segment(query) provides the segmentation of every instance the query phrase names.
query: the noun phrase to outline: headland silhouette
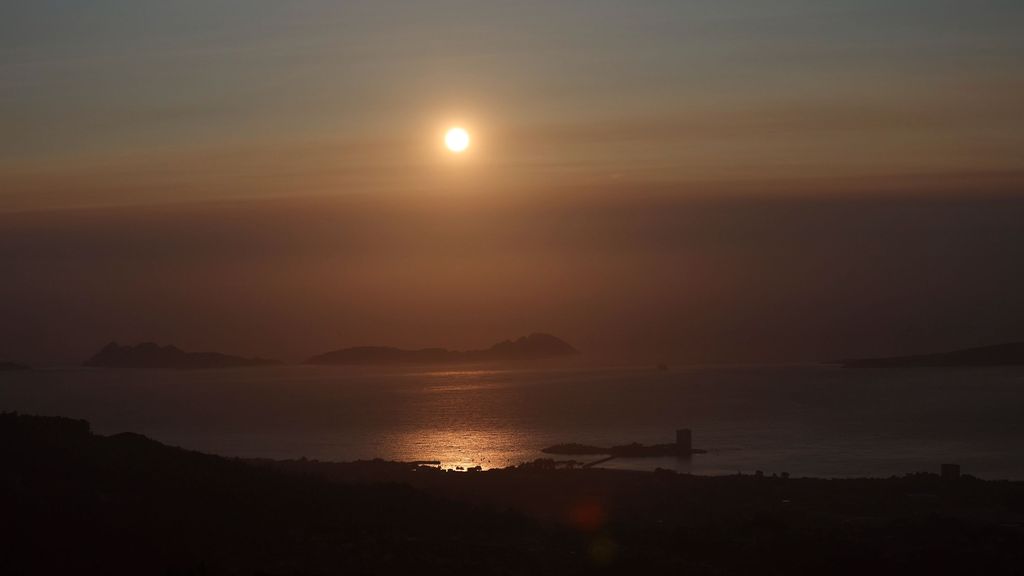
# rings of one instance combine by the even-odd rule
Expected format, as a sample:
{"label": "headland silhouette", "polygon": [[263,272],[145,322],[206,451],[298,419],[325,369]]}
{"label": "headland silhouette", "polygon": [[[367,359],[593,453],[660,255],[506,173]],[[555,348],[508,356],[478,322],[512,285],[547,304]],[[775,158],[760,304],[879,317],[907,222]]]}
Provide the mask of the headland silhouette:
{"label": "headland silhouette", "polygon": [[163,369],[199,369],[273,365],[281,362],[262,358],[247,358],[214,352],[186,352],[172,345],[163,346],[150,342],[141,343],[135,346],[127,345],[123,346],[112,341],[83,363],[84,366],[110,368]]}
{"label": "headland silhouette", "polygon": [[580,353],[575,348],[558,337],[543,333],[535,333],[513,340],[505,340],[483,350],[456,351],[443,348],[429,348],[414,350],[406,350],[394,347],[374,346],[365,346],[346,348],[314,356],[305,361],[308,364],[350,365],[448,364],[508,362],[549,359],[572,356]]}
{"label": "headland silhouette", "polygon": [[902,356],[870,358],[848,359],[840,361],[843,366],[851,368],[917,367],[951,367],[1024,365],[1024,342],[1014,342],[956,350],[949,352]]}

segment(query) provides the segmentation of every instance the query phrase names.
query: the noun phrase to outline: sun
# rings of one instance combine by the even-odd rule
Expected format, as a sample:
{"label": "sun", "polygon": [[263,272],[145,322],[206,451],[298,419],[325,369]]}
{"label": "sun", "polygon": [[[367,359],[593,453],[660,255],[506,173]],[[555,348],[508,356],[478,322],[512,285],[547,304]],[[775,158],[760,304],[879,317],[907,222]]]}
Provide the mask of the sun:
{"label": "sun", "polygon": [[460,154],[466,151],[470,144],[470,135],[465,129],[458,127],[453,127],[446,132],[445,137],[445,144],[449,151],[456,154]]}

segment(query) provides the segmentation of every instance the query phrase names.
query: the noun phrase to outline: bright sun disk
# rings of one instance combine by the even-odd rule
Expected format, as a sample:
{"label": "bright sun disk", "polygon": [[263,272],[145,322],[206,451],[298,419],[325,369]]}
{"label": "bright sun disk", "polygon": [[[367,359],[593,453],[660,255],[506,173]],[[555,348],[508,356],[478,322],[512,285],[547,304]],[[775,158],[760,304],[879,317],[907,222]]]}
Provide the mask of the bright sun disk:
{"label": "bright sun disk", "polygon": [[469,147],[470,141],[470,137],[467,131],[459,127],[455,127],[448,130],[445,136],[445,145],[450,151],[457,154],[463,152]]}

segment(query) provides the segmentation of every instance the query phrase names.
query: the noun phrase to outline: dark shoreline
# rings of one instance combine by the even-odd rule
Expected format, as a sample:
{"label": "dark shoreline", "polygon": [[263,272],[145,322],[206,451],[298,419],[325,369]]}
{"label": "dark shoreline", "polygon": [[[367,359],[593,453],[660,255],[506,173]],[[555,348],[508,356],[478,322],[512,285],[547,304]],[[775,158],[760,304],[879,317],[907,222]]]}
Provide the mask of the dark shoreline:
{"label": "dark shoreline", "polygon": [[698,574],[892,574],[1015,573],[1024,562],[1024,482],[985,481],[967,476],[951,480],[927,473],[882,479],[777,478],[753,475],[709,477],[673,473],[594,469],[560,469],[548,458],[511,468],[477,472],[446,472],[420,465],[377,460],[345,463],[231,459],[170,447],[136,434],[94,435],[84,420],[2,414],[0,420],[0,454],[5,464],[0,473],[5,516],[0,535],[8,550],[0,558],[0,572],[7,574],[81,573],[134,574],[364,574],[473,572],[477,574],[624,573],[668,571]]}
{"label": "dark shoreline", "polygon": [[871,368],[923,368],[990,367],[1024,366],[1024,342],[1012,342],[946,352],[901,356],[845,359],[836,362],[846,368],[866,369]]}

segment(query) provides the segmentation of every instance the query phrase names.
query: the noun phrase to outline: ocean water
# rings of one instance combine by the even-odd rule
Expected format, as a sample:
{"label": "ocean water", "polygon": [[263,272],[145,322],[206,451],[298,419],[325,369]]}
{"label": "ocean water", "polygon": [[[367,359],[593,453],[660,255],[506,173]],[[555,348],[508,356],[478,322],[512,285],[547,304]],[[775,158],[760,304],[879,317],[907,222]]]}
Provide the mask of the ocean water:
{"label": "ocean water", "polygon": [[672,458],[612,460],[603,466],[636,469],[670,468],[698,474],[771,473],[831,477],[886,476],[936,470],[945,462],[961,463],[964,472],[984,478],[1024,479],[1024,368],[852,370],[824,366],[696,367],[659,372],[652,369],[442,370],[357,369],[340,367],[284,366],[206,371],[143,371],[76,368],[0,373],[0,410],[88,418],[97,433],[138,432],[168,444],[230,456],[344,461],[377,457],[398,460],[440,460],[445,467],[467,466],[502,467],[542,457],[540,448],[563,441],[602,444],[673,442],[675,428],[692,428],[695,447],[709,450],[688,460]]}

